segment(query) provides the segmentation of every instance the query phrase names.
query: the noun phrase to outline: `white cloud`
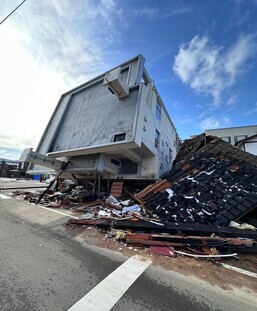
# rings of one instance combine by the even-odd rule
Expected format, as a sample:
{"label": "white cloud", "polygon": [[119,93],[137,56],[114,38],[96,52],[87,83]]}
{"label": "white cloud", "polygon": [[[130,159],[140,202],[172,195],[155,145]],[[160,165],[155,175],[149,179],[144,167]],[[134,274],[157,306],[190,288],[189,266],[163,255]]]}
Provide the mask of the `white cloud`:
{"label": "white cloud", "polygon": [[188,116],[184,116],[183,121],[182,119],[181,124],[191,124],[193,122],[192,118]]}
{"label": "white cloud", "polygon": [[227,101],[227,106],[233,107],[233,105],[234,107],[238,99],[238,95],[236,94],[234,94],[230,96]]}
{"label": "white cloud", "polygon": [[200,129],[204,131],[208,129],[215,129],[225,127],[227,127],[231,125],[231,122],[229,118],[223,117],[225,118],[219,118],[209,117],[205,119],[200,123]]}
{"label": "white cloud", "polygon": [[0,157],[3,157],[3,154],[6,154],[7,150],[5,149],[0,149]]}
{"label": "white cloud", "polygon": [[175,58],[173,69],[174,71],[180,79],[198,93],[201,93],[213,97],[215,106],[216,105],[220,104],[220,99],[223,92],[231,87],[235,83],[237,78],[247,69],[247,61],[256,54],[257,43],[256,36],[252,34],[245,35],[241,35],[237,42],[228,49],[226,50],[221,46],[217,46],[212,44],[207,36],[200,37],[196,36],[188,43],[181,46],[178,53]]}
{"label": "white cloud", "polygon": [[0,158],[2,158],[10,160],[18,160],[22,152],[22,150],[18,149],[6,148],[8,149],[1,149],[0,147]]}
{"label": "white cloud", "polygon": [[[1,100],[0,104],[1,114],[0,147],[16,147],[23,148],[36,146],[51,115],[62,93],[84,82],[108,69],[110,64],[104,64],[104,54],[113,37],[119,37],[119,27],[122,23],[122,11],[114,0],[101,0],[96,3],[88,0],[78,0],[75,5],[71,0],[56,1],[52,0],[43,1],[28,1],[7,20],[1,25],[0,40],[0,72]],[[12,2],[3,0],[1,4],[1,15],[6,16],[13,8]]]}
{"label": "white cloud", "polygon": [[17,18],[16,25],[20,25],[19,29],[28,35],[30,39],[25,46],[32,54],[35,59],[45,66],[62,73],[65,77],[72,78],[81,81],[93,76],[95,73],[99,73],[100,68],[104,67],[103,60],[103,50],[108,47],[114,36],[119,38],[119,28],[121,21],[122,10],[118,8],[115,1],[111,0],[101,0],[96,3],[88,0],[77,0],[75,6],[73,1],[69,0],[60,1],[48,0],[40,3],[31,2],[26,13],[26,17],[20,14]]}
{"label": "white cloud", "polygon": [[243,114],[247,116],[250,115],[257,113],[257,103],[255,103],[254,106],[254,108],[248,110]]}
{"label": "white cloud", "polygon": [[164,17],[172,17],[172,16],[184,14],[189,13],[191,12],[191,8],[190,7],[182,6],[183,7],[173,8],[171,9],[166,11],[164,15]]}
{"label": "white cloud", "polygon": [[0,76],[1,94],[1,123],[0,146],[26,147],[33,145],[37,142],[58,99],[68,85],[62,80],[62,76],[55,72],[45,68],[38,64],[29,53],[25,50],[17,39],[24,40],[28,38],[12,25],[7,24],[1,29],[0,40],[1,44],[0,57],[0,64],[1,72]]}
{"label": "white cloud", "polygon": [[134,13],[136,17],[141,17],[154,18],[158,16],[159,14],[159,10],[156,8],[145,7],[141,9],[138,9],[134,10]]}
{"label": "white cloud", "polygon": [[178,106],[178,101],[176,101],[172,103],[171,106],[173,108],[179,107]]}
{"label": "white cloud", "polygon": [[255,55],[257,46],[256,36],[249,34],[247,35],[241,35],[237,42],[232,46],[224,56],[224,60],[222,61],[222,65],[224,65],[224,70],[227,74],[230,79],[230,84],[234,83],[235,79],[243,72],[245,68],[244,67],[248,59]]}
{"label": "white cloud", "polygon": [[166,18],[173,17],[173,16],[185,14],[191,12],[191,8],[189,7],[183,6],[175,8],[175,7],[170,8],[168,7],[162,10],[161,10],[156,7],[157,8],[149,7],[145,7],[141,9],[135,9],[133,12],[136,17],[143,17],[151,19],[160,18]]}

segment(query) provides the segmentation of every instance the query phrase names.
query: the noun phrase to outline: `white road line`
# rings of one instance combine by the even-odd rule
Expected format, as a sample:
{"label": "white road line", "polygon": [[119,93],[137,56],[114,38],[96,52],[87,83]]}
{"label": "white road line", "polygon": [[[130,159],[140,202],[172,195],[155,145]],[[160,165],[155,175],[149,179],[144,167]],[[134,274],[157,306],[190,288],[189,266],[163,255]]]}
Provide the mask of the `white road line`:
{"label": "white road line", "polygon": [[0,194],[0,199],[12,199],[10,197],[3,194]]}
{"label": "white road line", "polygon": [[238,272],[242,274],[248,275],[249,276],[257,278],[257,273],[251,272],[247,270],[246,270],[233,266],[223,263],[220,264],[224,267],[224,268]]}
{"label": "white road line", "polygon": [[79,217],[68,214],[65,213],[57,210],[53,210],[53,209],[38,205],[36,206],[39,207],[43,209],[47,209],[46,210],[61,214],[65,216],[77,219],[79,219]]}
{"label": "white road line", "polygon": [[129,288],[137,279],[148,267],[153,261],[144,261],[140,260],[138,256],[133,256],[125,262],[109,275],[82,298],[67,311],[108,311],[112,309],[112,308]]}

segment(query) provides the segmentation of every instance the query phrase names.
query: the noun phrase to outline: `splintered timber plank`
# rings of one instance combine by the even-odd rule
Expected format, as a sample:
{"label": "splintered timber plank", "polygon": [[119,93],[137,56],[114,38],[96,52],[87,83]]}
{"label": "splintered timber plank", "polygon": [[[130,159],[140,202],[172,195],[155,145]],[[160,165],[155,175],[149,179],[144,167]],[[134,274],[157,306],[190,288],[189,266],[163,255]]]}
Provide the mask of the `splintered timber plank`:
{"label": "splintered timber plank", "polygon": [[182,247],[185,245],[182,243],[173,243],[168,241],[164,241],[146,240],[141,239],[143,240],[138,239],[128,238],[127,240],[126,238],[126,243],[131,244],[151,245],[165,246]]}
{"label": "splintered timber plank", "polygon": [[141,200],[143,200],[144,197],[150,193],[157,192],[161,192],[160,189],[165,189],[166,185],[168,189],[171,185],[170,182],[168,182],[165,178],[164,180],[160,180],[155,183],[156,184],[150,185],[143,190],[137,194],[136,195],[137,198]]}
{"label": "splintered timber plank", "polygon": [[109,227],[110,225],[110,221],[107,219],[92,220],[78,219],[70,219],[67,221],[67,225],[75,224],[76,225],[83,225],[94,226],[105,227]]}
{"label": "splintered timber plank", "polygon": [[124,189],[124,192],[134,199],[136,201],[141,205],[143,205],[143,202],[137,197],[135,196],[137,195],[134,195],[129,191],[126,189]]}
{"label": "splintered timber plank", "polygon": [[125,236],[126,242],[132,244],[155,245],[178,246],[192,245],[199,246],[220,247],[227,248],[231,246],[238,247],[242,246],[251,248],[255,246],[255,241],[251,239],[228,238],[218,237],[212,237],[190,236],[171,235],[141,234],[131,234],[127,233]]}
{"label": "splintered timber plank", "polygon": [[179,224],[163,222],[162,226],[146,221],[141,220],[135,221],[125,220],[119,221],[121,220],[114,220],[112,223],[113,228],[120,229],[130,229],[136,231],[140,231],[144,230],[148,232],[154,230],[157,232],[171,232],[175,233],[178,231],[180,231],[187,235],[204,235],[204,236],[213,234],[220,235],[228,237],[245,237],[255,239],[257,239],[257,232],[250,230],[244,230],[231,227],[220,227],[212,225],[196,224]]}
{"label": "splintered timber plank", "polygon": [[158,243],[163,241],[182,245],[187,244],[205,244],[219,242],[223,241],[222,239],[217,237],[215,238],[208,237],[190,236],[169,235],[146,234],[131,234],[127,233],[125,237],[127,241],[128,240],[138,240],[143,241],[141,240],[152,241]]}
{"label": "splintered timber plank", "polygon": [[154,184],[148,186],[140,192],[135,195],[138,199],[141,199],[145,197],[148,193],[152,192],[152,188],[156,185],[156,183],[159,183],[157,182]]}
{"label": "splintered timber plank", "polygon": [[159,192],[164,192],[166,189],[171,187],[171,183],[168,181],[167,181],[159,188],[158,189]]}

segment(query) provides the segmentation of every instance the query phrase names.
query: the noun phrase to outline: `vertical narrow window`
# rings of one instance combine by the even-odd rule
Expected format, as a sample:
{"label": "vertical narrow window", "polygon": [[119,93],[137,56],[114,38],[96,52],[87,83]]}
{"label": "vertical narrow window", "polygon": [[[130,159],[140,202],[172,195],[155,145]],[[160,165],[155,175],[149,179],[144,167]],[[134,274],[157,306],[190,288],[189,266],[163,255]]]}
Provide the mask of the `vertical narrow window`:
{"label": "vertical narrow window", "polygon": [[128,82],[129,68],[130,67],[125,67],[127,68],[123,68],[121,71],[121,74],[123,81]]}
{"label": "vertical narrow window", "polygon": [[156,105],[155,116],[156,120],[160,123],[161,117],[161,105],[157,99]]}
{"label": "vertical narrow window", "polygon": [[159,146],[160,138],[160,134],[158,130],[156,130],[155,133],[155,147],[158,148]]}
{"label": "vertical narrow window", "polygon": [[173,162],[172,161],[172,151],[169,147],[169,163]]}

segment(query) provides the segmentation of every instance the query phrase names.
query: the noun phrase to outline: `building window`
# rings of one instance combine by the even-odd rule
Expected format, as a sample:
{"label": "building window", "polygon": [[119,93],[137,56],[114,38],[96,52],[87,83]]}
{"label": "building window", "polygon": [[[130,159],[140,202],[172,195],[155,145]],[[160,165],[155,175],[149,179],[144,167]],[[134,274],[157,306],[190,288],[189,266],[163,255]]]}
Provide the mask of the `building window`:
{"label": "building window", "polygon": [[114,135],[114,140],[112,141],[116,142],[123,141],[126,139],[126,133],[124,133],[120,134]]}
{"label": "building window", "polygon": [[127,68],[123,68],[121,71],[122,80],[125,80],[123,81],[128,82],[129,68],[130,67],[125,67]]}
{"label": "building window", "polygon": [[156,107],[155,114],[156,121],[157,120],[160,124],[161,116],[161,105],[157,99]]}
{"label": "building window", "polygon": [[119,160],[112,158],[111,159],[111,163],[119,167],[120,167],[121,164]]}
{"label": "building window", "polygon": [[248,135],[237,135],[239,136],[234,136],[235,143],[248,137],[246,136]]}
{"label": "building window", "polygon": [[169,164],[169,159],[167,154],[165,157],[165,160],[166,164]]}
{"label": "building window", "polygon": [[172,151],[169,147],[169,163],[173,162],[172,161]]}
{"label": "building window", "polygon": [[155,147],[158,148],[159,146],[160,138],[160,134],[157,129],[155,132]]}
{"label": "building window", "polygon": [[148,77],[147,79],[147,73],[146,75],[145,71],[143,71],[142,79],[141,83],[142,81],[145,85],[146,87],[148,85],[149,81]]}
{"label": "building window", "polygon": [[231,138],[228,136],[224,137],[220,137],[222,140],[227,142],[231,143]]}

